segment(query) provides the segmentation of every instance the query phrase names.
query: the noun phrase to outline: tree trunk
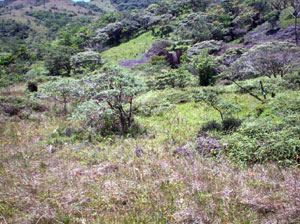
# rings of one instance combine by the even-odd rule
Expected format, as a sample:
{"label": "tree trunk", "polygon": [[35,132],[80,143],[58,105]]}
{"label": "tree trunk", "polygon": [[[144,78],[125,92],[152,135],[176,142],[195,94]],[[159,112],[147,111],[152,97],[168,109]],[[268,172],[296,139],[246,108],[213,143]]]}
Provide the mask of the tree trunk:
{"label": "tree trunk", "polygon": [[295,25],[295,34],[296,44],[297,46],[299,41],[298,40],[298,36],[297,23],[297,16],[295,12],[295,23],[294,21]]}
{"label": "tree trunk", "polygon": [[266,94],[264,88],[262,81],[260,81],[260,83],[262,94],[263,95],[265,100],[267,100]]}

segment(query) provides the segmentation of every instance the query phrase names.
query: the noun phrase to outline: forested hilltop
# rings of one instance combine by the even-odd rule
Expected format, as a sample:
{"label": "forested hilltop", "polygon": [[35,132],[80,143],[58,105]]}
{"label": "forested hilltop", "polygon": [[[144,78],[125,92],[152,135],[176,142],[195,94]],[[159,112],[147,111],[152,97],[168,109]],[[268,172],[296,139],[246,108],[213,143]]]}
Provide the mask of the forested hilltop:
{"label": "forested hilltop", "polygon": [[0,0],[0,223],[223,223],[300,223],[300,37],[300,0],[290,0],[93,0],[89,2],[65,0]]}

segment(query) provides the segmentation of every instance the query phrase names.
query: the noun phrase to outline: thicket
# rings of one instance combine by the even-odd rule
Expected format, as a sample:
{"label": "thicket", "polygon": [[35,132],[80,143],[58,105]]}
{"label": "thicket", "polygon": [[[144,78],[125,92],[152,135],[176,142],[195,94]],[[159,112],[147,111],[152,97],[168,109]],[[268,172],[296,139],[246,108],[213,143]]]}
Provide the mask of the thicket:
{"label": "thicket", "polygon": [[8,52],[12,50],[17,50],[17,49],[20,45],[25,44],[25,41],[29,36],[32,31],[28,24],[19,23],[14,21],[15,20],[1,20],[0,25],[0,45],[2,49],[1,50],[5,52]]}
{"label": "thicket", "polygon": [[125,10],[129,10],[141,8],[145,8],[152,4],[159,2],[161,0],[129,0],[125,1],[119,0],[111,0],[111,2],[117,9],[121,11]]}

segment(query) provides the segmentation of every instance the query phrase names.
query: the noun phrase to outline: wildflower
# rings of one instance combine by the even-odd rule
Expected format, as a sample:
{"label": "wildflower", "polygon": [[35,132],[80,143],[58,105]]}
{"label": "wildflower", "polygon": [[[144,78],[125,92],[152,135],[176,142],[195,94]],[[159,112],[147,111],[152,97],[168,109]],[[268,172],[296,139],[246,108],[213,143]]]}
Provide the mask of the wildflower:
{"label": "wildflower", "polygon": [[112,195],[112,199],[115,199],[116,197],[116,195]]}
{"label": "wildflower", "polygon": [[56,201],[56,204],[59,205],[59,201]]}
{"label": "wildflower", "polygon": [[264,150],[260,151],[264,153],[266,151]]}

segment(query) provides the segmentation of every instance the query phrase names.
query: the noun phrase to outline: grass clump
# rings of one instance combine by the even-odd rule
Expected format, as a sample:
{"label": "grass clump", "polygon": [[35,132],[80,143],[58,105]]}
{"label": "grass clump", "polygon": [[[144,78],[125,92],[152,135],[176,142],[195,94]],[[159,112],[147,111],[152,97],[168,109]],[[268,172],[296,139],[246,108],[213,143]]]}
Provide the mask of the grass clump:
{"label": "grass clump", "polygon": [[192,94],[191,92],[187,90],[173,89],[167,89],[163,90],[153,90],[146,93],[137,98],[135,102],[136,102],[136,109],[138,114],[145,116],[157,116],[161,115],[166,111],[170,110],[176,106],[176,104],[180,104],[193,101],[192,100]]}

